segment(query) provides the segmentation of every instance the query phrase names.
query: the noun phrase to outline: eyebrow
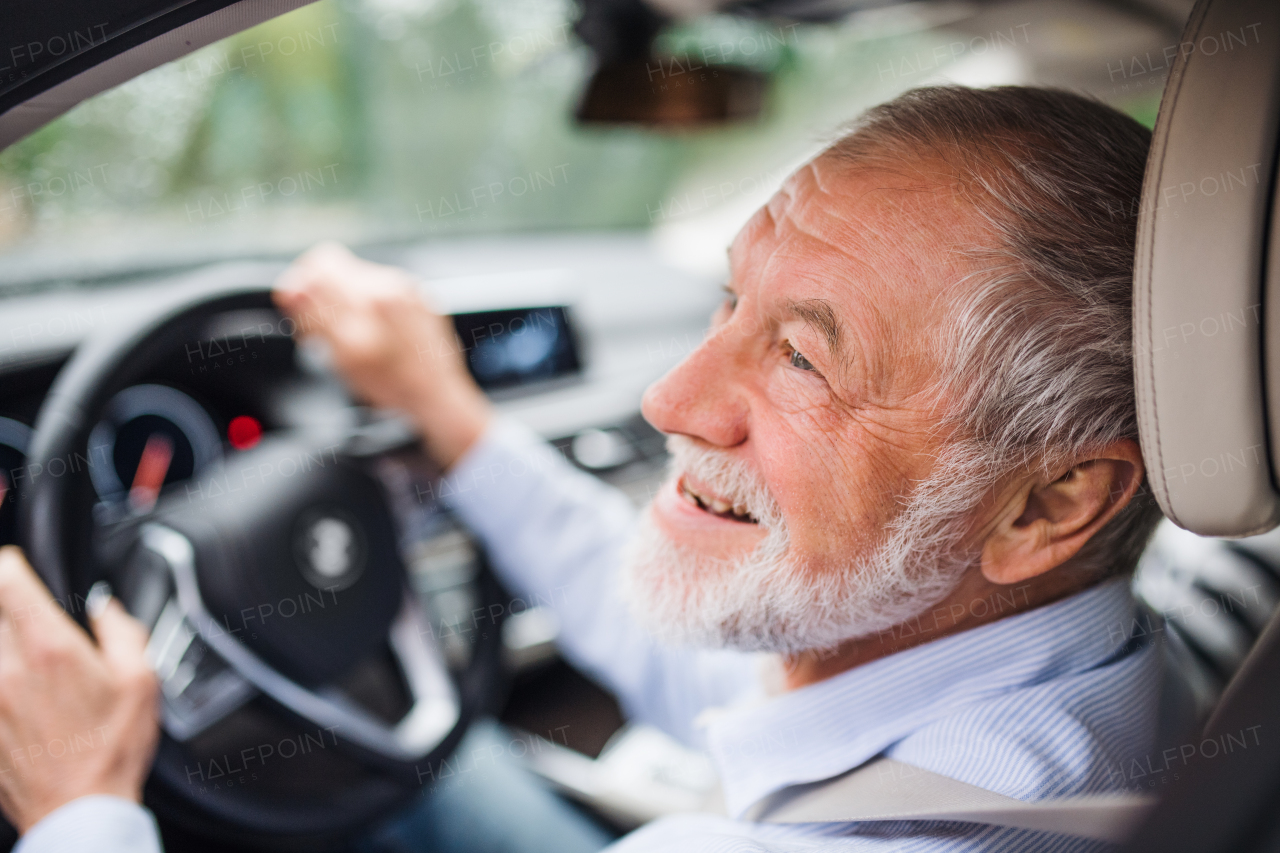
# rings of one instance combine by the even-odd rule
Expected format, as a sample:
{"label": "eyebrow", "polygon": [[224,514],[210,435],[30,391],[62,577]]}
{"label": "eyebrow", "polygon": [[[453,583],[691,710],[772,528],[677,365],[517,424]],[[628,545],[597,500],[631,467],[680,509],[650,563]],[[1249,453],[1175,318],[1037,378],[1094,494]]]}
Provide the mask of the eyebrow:
{"label": "eyebrow", "polygon": [[804,300],[787,302],[788,309],[822,334],[833,359],[841,368],[848,367],[842,344],[843,338],[842,326],[832,305],[826,299],[812,298]]}

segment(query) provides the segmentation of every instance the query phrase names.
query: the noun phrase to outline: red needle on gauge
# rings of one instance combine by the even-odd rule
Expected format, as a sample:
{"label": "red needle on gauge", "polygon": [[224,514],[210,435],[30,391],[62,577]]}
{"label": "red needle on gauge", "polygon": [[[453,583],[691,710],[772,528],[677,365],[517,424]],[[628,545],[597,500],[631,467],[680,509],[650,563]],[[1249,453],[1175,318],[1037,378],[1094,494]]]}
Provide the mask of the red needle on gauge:
{"label": "red needle on gauge", "polygon": [[171,463],[173,454],[173,442],[162,433],[154,433],[148,438],[140,458],[129,494],[130,505],[135,511],[146,512],[153,508],[155,504]]}

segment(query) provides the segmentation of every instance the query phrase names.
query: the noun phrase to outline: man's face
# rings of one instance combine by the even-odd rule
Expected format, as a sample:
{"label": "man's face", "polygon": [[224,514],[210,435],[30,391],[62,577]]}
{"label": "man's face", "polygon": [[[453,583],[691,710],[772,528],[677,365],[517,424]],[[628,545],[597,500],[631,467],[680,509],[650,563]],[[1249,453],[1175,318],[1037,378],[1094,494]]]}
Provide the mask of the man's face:
{"label": "man's face", "polygon": [[[780,649],[815,639],[777,634],[803,634],[804,608],[837,603],[840,584],[861,584],[861,593],[843,596],[850,606],[889,594],[878,553],[915,483],[927,479],[946,437],[936,434],[942,408],[935,390],[941,355],[935,351],[948,290],[965,275],[951,248],[971,241],[973,228],[949,192],[921,179],[866,172],[821,157],[798,172],[741,231],[730,250],[730,292],[703,344],[646,393],[643,412],[651,423],[674,438],[675,471],[653,501],[629,575],[633,593],[657,601],[657,609],[711,608],[718,622],[739,622],[721,638],[729,644]],[[842,631],[882,630],[885,612],[864,619],[843,613]],[[776,583],[780,586],[733,593],[734,586]],[[900,599],[912,579],[903,576],[891,590]],[[778,598],[775,612],[750,596]],[[771,619],[778,624],[767,627],[748,623]]]}

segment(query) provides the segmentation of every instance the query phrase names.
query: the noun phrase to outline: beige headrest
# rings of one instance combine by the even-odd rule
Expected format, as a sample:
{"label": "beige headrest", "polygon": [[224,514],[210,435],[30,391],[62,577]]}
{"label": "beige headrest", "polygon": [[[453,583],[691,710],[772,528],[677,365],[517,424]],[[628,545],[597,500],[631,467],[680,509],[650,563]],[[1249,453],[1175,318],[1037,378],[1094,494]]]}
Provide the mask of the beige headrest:
{"label": "beige headrest", "polygon": [[1280,308],[1269,294],[1280,281],[1280,242],[1271,215],[1280,108],[1280,3],[1275,0],[1202,0],[1196,5],[1179,44],[1160,110],[1140,203],[1134,297],[1135,371],[1141,437],[1151,486],[1164,513],[1179,526],[1203,535],[1242,536],[1264,532],[1280,523],[1280,499],[1270,450],[1280,433]]}

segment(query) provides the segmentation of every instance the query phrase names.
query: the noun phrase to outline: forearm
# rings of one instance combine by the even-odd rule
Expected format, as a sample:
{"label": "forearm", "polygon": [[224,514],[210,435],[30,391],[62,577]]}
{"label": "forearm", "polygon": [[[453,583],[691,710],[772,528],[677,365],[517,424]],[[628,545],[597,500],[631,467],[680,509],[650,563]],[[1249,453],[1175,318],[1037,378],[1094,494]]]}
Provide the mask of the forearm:
{"label": "forearm", "polygon": [[570,655],[588,662],[599,648],[648,641],[612,590],[622,551],[634,524],[635,510],[621,493],[569,465],[554,448],[516,424],[498,420],[453,468],[439,486],[442,497],[470,530],[481,538],[495,570],[509,587],[527,602],[552,607],[562,619],[561,641]]}
{"label": "forearm", "polygon": [[439,370],[449,376],[431,375],[428,369],[419,370],[415,377],[420,383],[410,396],[414,407],[409,413],[421,433],[427,453],[443,471],[449,471],[486,431],[493,419],[492,407],[480,389],[459,364],[449,364]]}

